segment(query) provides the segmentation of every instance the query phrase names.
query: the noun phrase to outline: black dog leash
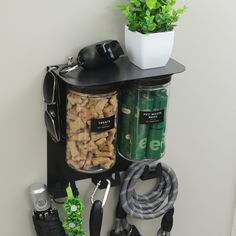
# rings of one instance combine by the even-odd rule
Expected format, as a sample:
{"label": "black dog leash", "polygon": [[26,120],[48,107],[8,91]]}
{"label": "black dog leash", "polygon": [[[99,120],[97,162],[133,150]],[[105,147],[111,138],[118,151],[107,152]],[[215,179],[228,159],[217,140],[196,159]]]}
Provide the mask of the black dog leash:
{"label": "black dog leash", "polygon": [[98,182],[91,196],[91,200],[92,206],[90,214],[90,220],[89,224],[90,236],[100,236],[102,224],[103,216],[103,208],[106,202],[109,192],[111,185],[111,184],[110,180],[106,180],[107,182],[107,187],[105,193],[104,198],[102,202],[99,200],[94,201],[94,197],[101,183],[101,181]]}
{"label": "black dog leash", "polygon": [[[115,229],[114,229],[111,231],[110,236],[141,236],[140,232],[138,230],[135,225],[130,225],[127,221],[126,216],[127,218],[127,214],[123,209],[121,205],[120,200],[119,202],[116,209],[116,218]],[[163,216],[161,224],[161,228],[159,230],[157,234],[157,236],[163,236],[161,235],[169,236],[173,226],[173,220],[174,208],[173,208],[170,210]]]}
{"label": "black dog leash", "polygon": [[110,236],[141,236],[140,232],[138,230],[134,225],[130,225],[127,221],[126,216],[127,218],[127,214],[123,209],[119,200],[116,210],[116,216],[115,229],[112,230],[110,234]]}
{"label": "black dog leash", "polygon": [[89,226],[90,232],[90,236],[100,236],[102,223],[103,215],[103,211],[102,202],[100,200],[96,200],[93,204],[91,209],[90,218]]}

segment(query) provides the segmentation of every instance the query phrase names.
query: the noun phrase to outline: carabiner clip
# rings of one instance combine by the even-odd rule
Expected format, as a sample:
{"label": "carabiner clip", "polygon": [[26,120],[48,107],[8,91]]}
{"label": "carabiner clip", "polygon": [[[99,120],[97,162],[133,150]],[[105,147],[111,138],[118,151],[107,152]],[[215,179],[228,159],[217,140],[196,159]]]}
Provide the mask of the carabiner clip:
{"label": "carabiner clip", "polygon": [[61,74],[65,74],[74,70],[78,67],[78,65],[74,63],[73,62],[73,57],[68,57],[67,60],[66,66],[65,66],[61,69],[59,73]]}
{"label": "carabiner clip", "polygon": [[[104,196],[102,203],[102,207],[104,207],[105,203],[106,203],[107,199],[110,189],[111,185],[111,181],[108,179],[106,179],[107,183],[107,186]],[[94,202],[94,197],[98,189],[101,184],[101,179],[97,184],[91,196],[90,200],[93,205]]]}

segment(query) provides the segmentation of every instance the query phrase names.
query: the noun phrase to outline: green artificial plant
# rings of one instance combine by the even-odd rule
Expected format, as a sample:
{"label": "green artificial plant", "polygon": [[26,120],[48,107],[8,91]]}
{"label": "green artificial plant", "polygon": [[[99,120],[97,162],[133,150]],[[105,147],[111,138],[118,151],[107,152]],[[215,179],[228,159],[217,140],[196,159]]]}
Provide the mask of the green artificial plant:
{"label": "green artificial plant", "polygon": [[176,25],[176,23],[179,19],[179,16],[184,13],[187,8],[186,6],[176,9],[173,8],[177,0],[128,0],[130,4],[118,3],[117,6],[122,12],[128,21],[127,25],[130,31],[136,31],[144,34],[162,32],[172,31]]}

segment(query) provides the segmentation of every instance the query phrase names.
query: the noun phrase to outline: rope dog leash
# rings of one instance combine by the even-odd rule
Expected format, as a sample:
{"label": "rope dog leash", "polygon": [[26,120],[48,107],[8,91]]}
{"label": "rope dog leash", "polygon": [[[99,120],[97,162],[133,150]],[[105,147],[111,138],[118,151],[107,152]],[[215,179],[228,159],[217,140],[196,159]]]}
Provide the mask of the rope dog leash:
{"label": "rope dog leash", "polygon": [[[121,189],[120,198],[120,203],[124,211],[129,215],[135,218],[142,219],[152,219],[157,218],[164,215],[161,226],[157,233],[157,236],[170,236],[170,232],[172,228],[173,222],[173,217],[174,211],[173,206],[178,194],[178,183],[176,175],[174,171],[164,163],[161,163],[162,167],[162,174],[160,180],[153,190],[146,194],[142,195],[137,194],[134,188],[137,182],[143,174],[145,166],[149,167],[150,171],[155,171],[158,162],[154,161],[146,160],[148,161],[139,162],[132,164],[129,168],[127,172]],[[136,234],[127,234],[127,227],[133,227],[128,224],[125,215],[124,218],[116,219],[116,226],[114,230],[117,234],[115,235],[135,235],[133,236],[140,235],[138,231]]]}

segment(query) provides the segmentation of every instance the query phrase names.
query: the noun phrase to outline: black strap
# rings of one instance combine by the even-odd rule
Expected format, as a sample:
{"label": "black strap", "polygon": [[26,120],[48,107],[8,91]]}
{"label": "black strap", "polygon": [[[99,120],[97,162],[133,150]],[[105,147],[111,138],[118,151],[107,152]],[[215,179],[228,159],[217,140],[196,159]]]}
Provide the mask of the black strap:
{"label": "black strap", "polygon": [[138,230],[133,224],[132,226],[132,230],[130,234],[128,235],[131,236],[141,236],[140,232]]}
{"label": "black strap", "polygon": [[[116,224],[115,229],[114,229],[110,232],[110,236],[141,236],[141,235],[137,228],[133,225],[128,224],[126,217],[127,217],[127,213],[124,210],[122,206],[120,200],[117,205],[116,212]],[[121,225],[122,220],[125,220],[125,225]]]}
{"label": "black strap", "polygon": [[89,229],[90,227],[90,236],[100,236],[102,223],[103,216],[103,212],[102,203],[100,200],[96,200],[93,204],[91,209],[90,216]]}
{"label": "black strap", "polygon": [[174,208],[173,208],[166,213],[165,214],[162,219],[161,226],[161,227],[165,232],[169,232],[171,231],[173,226],[173,222]]}
{"label": "black strap", "polygon": [[122,219],[127,217],[127,213],[124,211],[120,202],[119,200],[116,210],[116,218]]}

